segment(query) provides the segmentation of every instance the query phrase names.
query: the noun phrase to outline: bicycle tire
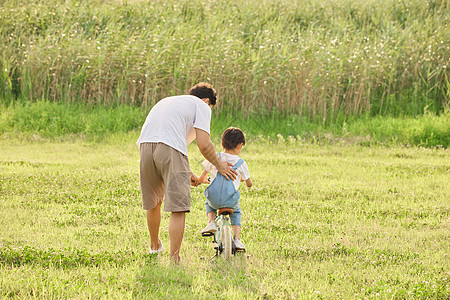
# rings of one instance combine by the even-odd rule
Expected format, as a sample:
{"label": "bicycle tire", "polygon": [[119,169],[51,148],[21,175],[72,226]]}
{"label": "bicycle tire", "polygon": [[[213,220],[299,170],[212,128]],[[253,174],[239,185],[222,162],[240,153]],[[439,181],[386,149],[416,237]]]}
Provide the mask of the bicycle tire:
{"label": "bicycle tire", "polygon": [[231,229],[229,225],[224,225],[223,228],[222,238],[222,242],[223,248],[222,255],[224,259],[228,260],[231,258],[232,254],[232,240]]}

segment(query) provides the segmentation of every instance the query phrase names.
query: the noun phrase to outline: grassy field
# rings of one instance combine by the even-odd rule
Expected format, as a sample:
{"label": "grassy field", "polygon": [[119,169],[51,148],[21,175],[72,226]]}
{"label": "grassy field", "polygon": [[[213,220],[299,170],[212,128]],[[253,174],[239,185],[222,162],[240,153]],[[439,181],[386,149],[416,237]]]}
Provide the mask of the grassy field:
{"label": "grassy field", "polygon": [[[0,227],[0,298],[96,298],[112,299],[116,298],[259,299],[300,298],[309,299],[361,299],[374,297],[382,299],[445,299],[450,297],[450,239],[449,235],[450,223],[450,155],[448,150],[393,146],[328,145],[320,146],[296,140],[249,142],[241,155],[248,162],[254,185],[251,189],[242,188],[243,229],[242,236],[248,250],[244,256],[237,257],[230,263],[211,258],[213,251],[210,240],[200,237],[200,231],[205,224],[203,188],[192,188],[192,211],[188,216],[182,251],[183,263],[179,269],[170,265],[167,252],[158,257],[148,255],[149,240],[140,203],[136,133],[124,133],[110,136],[100,142],[87,142],[81,139],[70,141],[25,141],[21,139],[3,137],[0,146]],[[191,167],[199,174],[202,158],[194,144],[189,147]],[[168,214],[163,214],[161,239],[168,249]]]}
{"label": "grassy field", "polygon": [[[162,299],[167,298],[214,299],[450,299],[450,164],[449,3],[444,0],[383,0],[377,1],[337,0],[291,1],[192,0],[22,1],[0,0],[0,254],[0,298],[71,299]],[[219,103],[213,110],[212,134],[214,143],[226,126],[240,126],[247,135],[248,144],[241,155],[249,165],[255,187],[242,189],[243,239],[248,252],[228,262],[211,258],[214,253],[211,241],[199,235],[206,222],[202,187],[192,188],[192,211],[187,217],[181,267],[171,266],[166,252],[159,257],[148,255],[149,239],[140,198],[137,139],[140,126],[152,105],[165,96],[183,94],[197,81],[213,82],[219,94]],[[202,157],[194,145],[189,146],[191,167],[200,174]],[[168,250],[168,214],[163,214],[161,239]]]}

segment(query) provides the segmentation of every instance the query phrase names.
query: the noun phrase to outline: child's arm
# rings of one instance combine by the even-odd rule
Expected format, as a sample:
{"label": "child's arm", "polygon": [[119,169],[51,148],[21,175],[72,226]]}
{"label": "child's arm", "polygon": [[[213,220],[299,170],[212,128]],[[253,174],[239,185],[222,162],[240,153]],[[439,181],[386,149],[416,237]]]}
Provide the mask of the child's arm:
{"label": "child's arm", "polygon": [[252,185],[253,185],[251,180],[249,177],[246,181],[245,179],[245,183],[247,187],[252,187]]}
{"label": "child's arm", "polygon": [[200,184],[203,183],[209,183],[208,178],[208,174],[210,173],[206,170],[203,170],[203,172],[199,178],[199,182]]}

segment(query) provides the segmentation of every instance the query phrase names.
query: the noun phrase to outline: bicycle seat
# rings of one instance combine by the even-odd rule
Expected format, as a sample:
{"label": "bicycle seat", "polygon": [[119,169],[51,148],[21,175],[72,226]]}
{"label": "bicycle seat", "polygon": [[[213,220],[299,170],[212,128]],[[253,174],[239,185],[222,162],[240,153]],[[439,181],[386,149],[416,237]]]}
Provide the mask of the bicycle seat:
{"label": "bicycle seat", "polygon": [[233,209],[231,208],[220,208],[218,211],[218,215],[231,215],[229,216],[233,215]]}

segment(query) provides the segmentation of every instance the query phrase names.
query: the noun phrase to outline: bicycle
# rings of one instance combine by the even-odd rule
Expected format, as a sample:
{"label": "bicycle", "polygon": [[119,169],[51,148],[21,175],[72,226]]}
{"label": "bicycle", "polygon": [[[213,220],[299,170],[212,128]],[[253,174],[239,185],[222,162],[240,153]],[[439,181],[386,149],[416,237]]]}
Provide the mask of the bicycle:
{"label": "bicycle", "polygon": [[233,208],[222,208],[218,210],[218,215],[215,220],[217,231],[214,233],[208,232],[201,235],[205,237],[213,236],[213,242],[215,245],[216,254],[213,258],[221,255],[225,260],[229,260],[232,256],[239,252],[245,252],[245,250],[236,248],[234,241],[233,241],[231,228],[230,217],[233,213]]}

